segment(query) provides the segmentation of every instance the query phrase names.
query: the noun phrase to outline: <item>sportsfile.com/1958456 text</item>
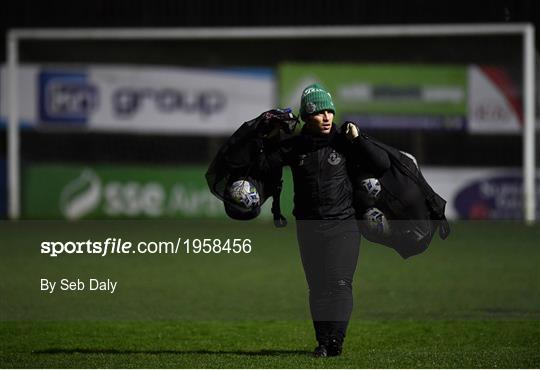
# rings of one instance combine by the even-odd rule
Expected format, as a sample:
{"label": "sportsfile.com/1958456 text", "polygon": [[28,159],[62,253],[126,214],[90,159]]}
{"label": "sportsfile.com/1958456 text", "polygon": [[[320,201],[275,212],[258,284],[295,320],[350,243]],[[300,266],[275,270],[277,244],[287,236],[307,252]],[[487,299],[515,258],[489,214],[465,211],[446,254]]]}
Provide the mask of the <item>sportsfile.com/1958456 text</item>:
{"label": "sportsfile.com/1958456 text", "polygon": [[71,255],[82,254],[88,254],[101,256],[131,254],[232,254],[248,254],[252,252],[252,243],[251,239],[238,238],[229,238],[225,239],[215,238],[183,238],[179,237],[174,241],[142,241],[134,242],[114,237],[110,237],[103,240],[93,240],[89,239],[82,241],[42,241],[40,244],[40,253],[53,257],[57,257],[63,254]]}

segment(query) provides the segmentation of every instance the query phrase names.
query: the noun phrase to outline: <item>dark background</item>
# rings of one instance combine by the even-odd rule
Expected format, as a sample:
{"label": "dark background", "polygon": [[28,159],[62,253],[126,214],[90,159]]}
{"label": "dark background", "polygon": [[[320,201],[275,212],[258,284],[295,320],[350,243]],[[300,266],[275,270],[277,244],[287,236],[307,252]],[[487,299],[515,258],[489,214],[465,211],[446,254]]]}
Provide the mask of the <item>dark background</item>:
{"label": "dark background", "polygon": [[307,25],[338,25],[439,23],[518,22],[530,22],[535,23],[539,22],[540,3],[535,0],[471,0],[467,1],[407,0],[287,0],[264,1],[244,0],[212,1],[196,0],[89,0],[85,1],[53,0],[46,1],[26,0],[4,0],[0,17],[3,29],[18,27],[159,27],[240,26]]}
{"label": "dark background", "polygon": [[[174,0],[107,0],[79,1],[55,0],[49,1],[4,1],[0,17],[2,35],[9,28],[112,27],[231,27],[327,25],[435,24],[440,23],[532,23],[537,25],[540,20],[540,1],[530,0],[453,1],[393,1],[389,0],[333,1],[325,0],[269,1],[239,0],[226,1]],[[499,37],[479,40],[469,37],[463,39],[458,50],[450,50],[440,38],[414,40],[370,39],[362,42],[363,48],[351,48],[346,41],[335,42],[330,46],[320,40],[310,40],[300,44],[288,44],[281,41],[239,41],[227,46],[215,41],[152,42],[96,43],[88,42],[24,42],[21,46],[21,61],[26,62],[111,62],[195,65],[204,67],[247,66],[273,67],[280,59],[309,60],[309,56],[316,52],[318,60],[338,61],[352,57],[361,62],[420,62],[419,57],[429,49],[429,63],[475,62],[508,64],[509,71],[521,84],[521,52],[519,39]],[[174,163],[206,163],[224,138],[212,139],[203,137],[84,134],[63,132],[49,133],[24,131],[21,140],[23,160],[42,161],[66,161]],[[522,144],[520,135],[481,136],[461,133],[386,130],[373,133],[380,139],[415,154],[423,164],[455,166],[487,166],[521,166]],[[0,58],[5,62],[5,37],[0,37]],[[0,131],[0,153],[5,153],[5,131]],[[478,49],[479,41],[487,48]],[[249,59],[245,55],[245,50],[250,50]]]}

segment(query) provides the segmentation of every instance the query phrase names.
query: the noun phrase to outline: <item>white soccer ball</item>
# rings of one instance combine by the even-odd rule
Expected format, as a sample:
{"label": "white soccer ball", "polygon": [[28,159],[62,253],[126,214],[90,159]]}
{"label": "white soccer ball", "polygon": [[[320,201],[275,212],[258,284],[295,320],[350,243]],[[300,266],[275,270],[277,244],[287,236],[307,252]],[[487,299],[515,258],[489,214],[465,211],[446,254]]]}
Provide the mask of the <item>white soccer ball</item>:
{"label": "white soccer ball", "polygon": [[386,217],[382,211],[375,207],[371,207],[363,214],[364,224],[370,234],[382,237],[388,237],[390,234],[390,227],[388,221]]}
{"label": "white soccer ball", "polygon": [[260,197],[258,192],[255,186],[250,182],[246,180],[237,180],[231,184],[229,188],[229,192],[231,199],[239,205],[246,208],[250,209],[260,205]]}
{"label": "white soccer ball", "polygon": [[382,189],[381,185],[378,179],[376,178],[369,178],[361,181],[361,186],[364,191],[368,194],[370,198],[374,199],[378,198]]}

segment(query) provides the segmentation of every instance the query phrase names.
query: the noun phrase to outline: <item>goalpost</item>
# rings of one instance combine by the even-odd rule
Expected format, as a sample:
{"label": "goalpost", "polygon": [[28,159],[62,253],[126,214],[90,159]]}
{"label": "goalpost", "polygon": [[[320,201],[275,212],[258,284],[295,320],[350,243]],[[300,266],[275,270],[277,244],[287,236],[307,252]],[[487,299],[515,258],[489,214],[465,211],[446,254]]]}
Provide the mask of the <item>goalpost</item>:
{"label": "goalpost", "polygon": [[516,35],[522,37],[523,110],[524,114],[523,143],[523,218],[527,224],[535,223],[536,207],[535,180],[535,109],[534,105],[535,89],[535,78],[534,73],[535,59],[534,44],[535,34],[534,27],[529,24],[455,24],[451,25],[341,26],[307,27],[214,28],[172,28],[150,29],[13,29],[8,32],[6,38],[8,73],[8,134],[7,138],[8,150],[7,156],[8,166],[8,210],[10,219],[19,219],[21,210],[20,199],[20,164],[18,83],[17,78],[20,64],[19,55],[19,45],[20,41],[39,40],[55,41],[62,40],[210,40],[243,39],[268,39],[346,38],[391,37],[429,37],[503,35]]}

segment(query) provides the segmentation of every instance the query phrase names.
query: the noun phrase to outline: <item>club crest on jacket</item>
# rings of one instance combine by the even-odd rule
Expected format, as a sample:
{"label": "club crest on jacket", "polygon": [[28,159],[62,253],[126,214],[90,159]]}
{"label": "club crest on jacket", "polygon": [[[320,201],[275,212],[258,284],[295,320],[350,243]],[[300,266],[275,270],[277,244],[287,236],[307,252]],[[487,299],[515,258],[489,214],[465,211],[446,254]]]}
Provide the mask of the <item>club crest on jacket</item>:
{"label": "club crest on jacket", "polygon": [[336,151],[332,151],[329,156],[328,159],[328,163],[332,165],[337,165],[341,162],[342,158],[341,157]]}

